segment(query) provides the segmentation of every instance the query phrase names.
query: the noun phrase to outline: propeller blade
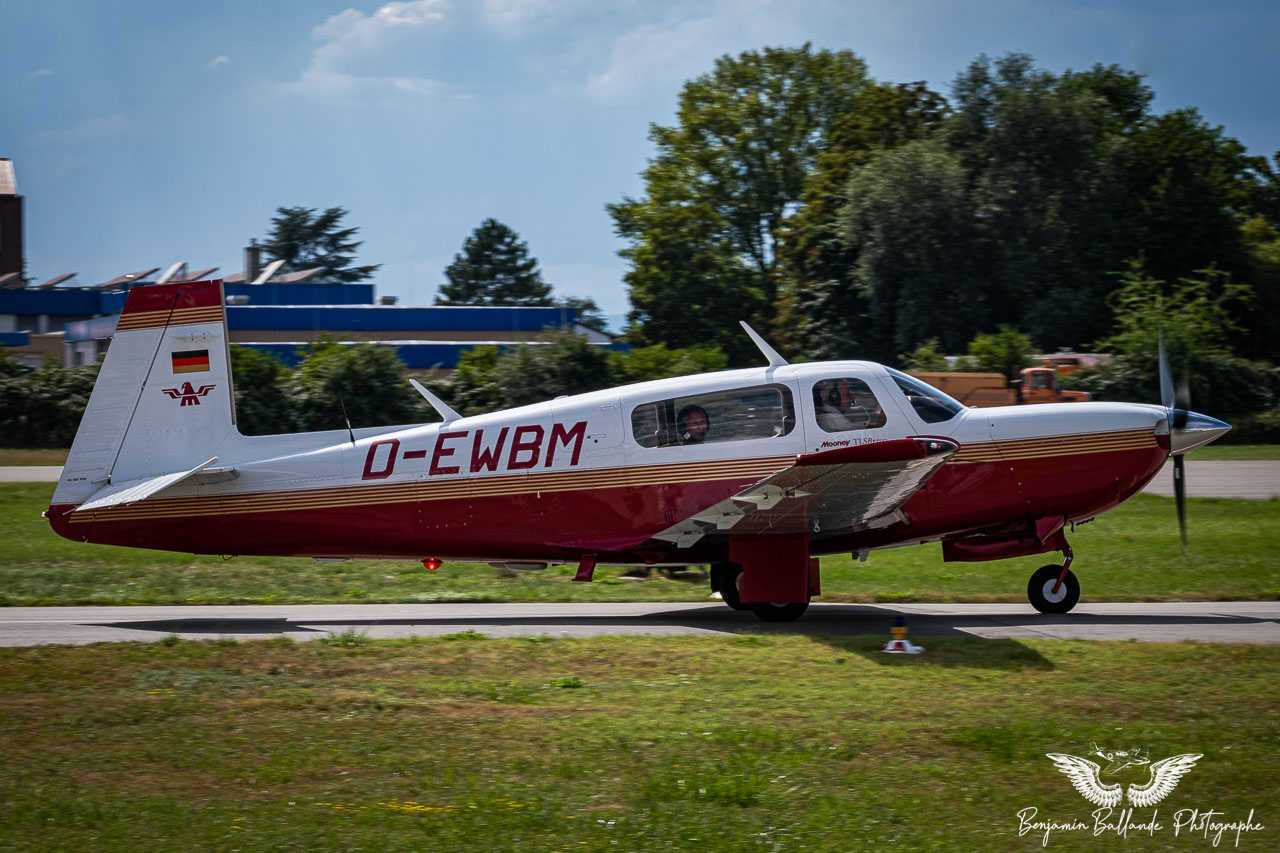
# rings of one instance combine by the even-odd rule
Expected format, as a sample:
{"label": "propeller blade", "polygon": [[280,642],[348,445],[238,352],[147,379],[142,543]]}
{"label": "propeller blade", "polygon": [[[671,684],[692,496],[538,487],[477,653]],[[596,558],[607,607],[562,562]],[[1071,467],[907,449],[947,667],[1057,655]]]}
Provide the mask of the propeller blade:
{"label": "propeller blade", "polygon": [[1191,406],[1189,382],[1189,370],[1185,367],[1174,394],[1175,406],[1172,413],[1173,421],[1171,426],[1175,429],[1184,429],[1187,424],[1187,416]]}
{"label": "propeller blade", "polygon": [[1161,405],[1168,409],[1172,410],[1176,405],[1174,389],[1168,358],[1164,343],[1162,325],[1158,328],[1158,363]]}
{"label": "propeller blade", "polygon": [[1185,511],[1185,460],[1183,455],[1173,456],[1174,467],[1173,472],[1175,497],[1178,519],[1181,543],[1184,556],[1188,553]]}

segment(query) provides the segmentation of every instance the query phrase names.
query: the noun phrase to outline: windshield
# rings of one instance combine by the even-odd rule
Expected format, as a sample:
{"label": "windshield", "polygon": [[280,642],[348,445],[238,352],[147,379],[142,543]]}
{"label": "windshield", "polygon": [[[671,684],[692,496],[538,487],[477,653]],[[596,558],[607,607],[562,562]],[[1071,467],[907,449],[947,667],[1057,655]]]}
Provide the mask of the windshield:
{"label": "windshield", "polygon": [[945,393],[913,377],[891,368],[886,369],[922,421],[930,424],[942,422],[950,419],[964,409],[963,405]]}

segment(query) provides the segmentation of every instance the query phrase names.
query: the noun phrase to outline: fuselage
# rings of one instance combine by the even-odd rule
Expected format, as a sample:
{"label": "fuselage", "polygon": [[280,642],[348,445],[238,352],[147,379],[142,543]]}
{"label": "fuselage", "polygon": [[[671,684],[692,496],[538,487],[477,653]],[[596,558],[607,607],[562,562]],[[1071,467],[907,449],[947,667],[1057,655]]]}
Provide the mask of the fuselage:
{"label": "fuselage", "polygon": [[[684,548],[654,535],[794,464],[798,457],[845,447],[916,436],[944,437],[960,447],[888,523],[868,528],[815,530],[808,539],[813,554],[856,551],[934,540],[971,541],[975,536],[1016,541],[1045,518],[1077,523],[1102,514],[1135,494],[1159,471],[1170,451],[1167,411],[1158,406],[1112,403],[1071,403],[949,411],[945,399],[903,384],[902,375],[872,363],[851,361],[738,370],[637,384],[439,424],[363,431],[352,440],[346,431],[248,438],[232,430],[214,446],[222,476],[192,478],[143,501],[77,513],[88,492],[74,483],[60,484],[48,514],[57,533],[75,540],[196,553],[512,561],[570,561],[590,552],[602,563],[689,564],[725,559],[728,537],[708,536]],[[696,407],[711,421],[703,441],[682,429],[683,417]],[[852,392],[859,405],[837,414]]]}

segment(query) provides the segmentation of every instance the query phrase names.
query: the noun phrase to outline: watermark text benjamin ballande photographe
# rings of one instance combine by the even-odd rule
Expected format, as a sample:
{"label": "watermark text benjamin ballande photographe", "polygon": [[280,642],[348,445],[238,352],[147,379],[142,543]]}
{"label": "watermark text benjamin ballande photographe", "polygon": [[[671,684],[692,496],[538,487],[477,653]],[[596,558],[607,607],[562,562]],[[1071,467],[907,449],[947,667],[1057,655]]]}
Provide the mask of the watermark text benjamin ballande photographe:
{"label": "watermark text benjamin ballande photographe", "polygon": [[[1264,825],[1255,821],[1255,812],[1252,808],[1244,819],[1230,819],[1222,811],[1187,807],[1176,809],[1168,819],[1162,821],[1156,805],[1173,792],[1182,776],[1189,772],[1204,755],[1196,753],[1180,754],[1151,763],[1146,751],[1136,749],[1103,751],[1094,743],[1088,753],[1106,759],[1109,763],[1106,768],[1088,759],[1063,753],[1047,753],[1056,768],[1067,776],[1079,794],[1098,808],[1091,812],[1090,821],[1077,818],[1060,821],[1040,817],[1038,808],[1030,806],[1016,812],[1018,836],[1039,835],[1044,847],[1055,833],[1087,833],[1095,837],[1112,834],[1126,839],[1131,835],[1155,835],[1169,831],[1175,836],[1200,836],[1217,848],[1224,838],[1232,839],[1237,847],[1242,836],[1265,829]],[[1114,776],[1129,767],[1147,767],[1147,779],[1143,784],[1132,783],[1127,786],[1103,780],[1102,776]],[[1135,808],[1152,810],[1149,815],[1135,814]]]}

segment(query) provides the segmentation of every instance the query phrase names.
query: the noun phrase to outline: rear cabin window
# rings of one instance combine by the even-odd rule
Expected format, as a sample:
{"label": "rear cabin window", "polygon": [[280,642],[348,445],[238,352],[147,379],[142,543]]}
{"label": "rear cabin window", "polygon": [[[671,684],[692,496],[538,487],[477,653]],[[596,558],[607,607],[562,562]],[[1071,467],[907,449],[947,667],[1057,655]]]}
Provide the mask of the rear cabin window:
{"label": "rear cabin window", "polygon": [[879,428],[885,425],[886,417],[881,405],[864,380],[850,377],[842,377],[820,380],[813,385],[814,410],[817,423],[825,432],[840,432]]}
{"label": "rear cabin window", "polygon": [[791,433],[795,423],[793,399],[790,389],[784,385],[773,384],[672,398],[642,404],[634,409],[631,417],[632,431],[635,441],[643,447],[666,447],[778,437]]}

